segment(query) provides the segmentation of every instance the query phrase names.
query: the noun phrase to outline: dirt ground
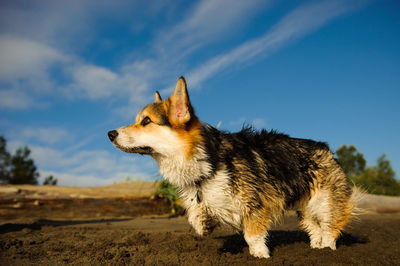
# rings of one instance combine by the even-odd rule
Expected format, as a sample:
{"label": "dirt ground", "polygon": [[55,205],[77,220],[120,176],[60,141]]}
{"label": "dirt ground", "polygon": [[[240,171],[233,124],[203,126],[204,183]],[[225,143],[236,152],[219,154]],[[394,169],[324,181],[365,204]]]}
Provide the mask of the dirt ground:
{"label": "dirt ground", "polygon": [[[147,197],[115,197],[87,197],[81,194],[57,196],[56,193],[35,192],[13,187],[6,192],[0,190],[0,265],[62,265],[66,264],[95,265],[266,265],[400,265],[400,212],[391,205],[382,212],[375,212],[360,216],[358,221],[352,221],[338,242],[336,252],[329,249],[316,250],[310,248],[308,236],[298,229],[296,216],[292,213],[287,214],[282,223],[271,229],[267,243],[273,255],[268,260],[255,258],[249,255],[248,247],[241,235],[228,228],[219,228],[208,237],[197,236],[189,226],[185,217],[168,217],[168,206],[159,200],[152,200]],[[400,198],[394,198],[392,202],[399,202]]]}

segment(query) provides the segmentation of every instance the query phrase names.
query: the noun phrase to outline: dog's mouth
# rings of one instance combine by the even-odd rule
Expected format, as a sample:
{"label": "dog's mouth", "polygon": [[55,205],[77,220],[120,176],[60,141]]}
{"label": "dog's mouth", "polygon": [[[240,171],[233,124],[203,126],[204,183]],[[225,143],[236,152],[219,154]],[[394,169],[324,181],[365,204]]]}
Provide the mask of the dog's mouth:
{"label": "dog's mouth", "polygon": [[151,155],[154,151],[151,147],[147,146],[133,147],[124,147],[117,144],[115,144],[117,148],[125,152],[130,153],[138,153],[142,155],[146,154]]}

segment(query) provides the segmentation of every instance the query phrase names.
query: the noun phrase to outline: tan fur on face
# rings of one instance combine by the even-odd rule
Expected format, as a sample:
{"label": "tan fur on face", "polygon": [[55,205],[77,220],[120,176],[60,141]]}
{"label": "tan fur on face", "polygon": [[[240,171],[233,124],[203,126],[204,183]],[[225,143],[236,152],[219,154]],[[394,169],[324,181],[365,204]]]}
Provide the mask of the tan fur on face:
{"label": "tan fur on face", "polygon": [[[128,149],[143,146],[151,146],[155,155],[159,153],[162,154],[178,154],[182,153],[182,148],[185,144],[175,131],[167,125],[168,123],[168,119],[166,113],[166,107],[164,103],[154,103],[147,106],[137,115],[135,124],[117,129],[118,135],[117,139],[115,141],[115,145],[123,151],[130,151]],[[142,125],[142,121],[147,117],[152,121],[146,125]]]}
{"label": "tan fur on face", "polygon": [[180,139],[183,141],[184,145],[184,151],[186,160],[190,160],[197,151],[196,147],[199,143],[203,143],[203,139],[201,135],[201,125],[198,119],[196,119],[189,124],[186,129],[178,128],[177,127],[176,132]]}
{"label": "tan fur on face", "polygon": [[[189,120],[183,123],[178,119],[174,119],[176,112],[174,108],[178,97],[174,94],[167,100],[162,101],[160,96],[156,92],[155,99],[155,103],[150,104],[137,114],[134,124],[118,129],[119,136],[116,142],[117,147],[125,151],[124,147],[128,148],[134,146],[146,145],[146,143],[139,140],[144,139],[148,139],[147,145],[155,145],[156,148],[158,144],[166,146],[170,144],[171,148],[168,152],[182,154],[185,160],[190,160],[197,151],[196,146],[204,144],[201,134],[201,125],[199,119],[195,116],[193,108],[188,104],[187,108]],[[141,123],[146,117],[150,118],[151,122],[145,126]],[[188,100],[187,96],[182,98]],[[185,93],[186,88],[183,88]]]}

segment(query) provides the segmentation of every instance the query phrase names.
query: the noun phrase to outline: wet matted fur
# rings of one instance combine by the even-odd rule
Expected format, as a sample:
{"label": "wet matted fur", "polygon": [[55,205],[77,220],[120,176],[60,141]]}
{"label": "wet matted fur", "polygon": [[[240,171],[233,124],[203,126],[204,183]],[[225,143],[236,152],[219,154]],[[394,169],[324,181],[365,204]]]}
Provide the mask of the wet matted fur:
{"label": "wet matted fur", "polygon": [[300,226],[310,235],[311,248],[320,248],[329,247],[336,250],[336,240],[351,216],[355,203],[355,194],[347,182],[345,174],[335,159],[327,144],[306,139],[292,138],[284,134],[265,130],[257,131],[248,126],[236,133],[227,133],[201,122],[197,117],[190,102],[185,80],[181,76],[171,97],[163,101],[157,91],[154,103],[148,104],[137,116],[134,124],[108,132],[110,139],[115,146],[123,151],[150,155],[157,161],[162,175],[170,182],[180,188],[180,195],[187,212],[189,222],[200,236],[208,234],[219,224],[226,224],[244,232],[245,239],[249,246],[250,252],[253,256],[268,258],[270,254],[265,242],[271,224],[282,216],[285,210],[294,209],[298,211]]}

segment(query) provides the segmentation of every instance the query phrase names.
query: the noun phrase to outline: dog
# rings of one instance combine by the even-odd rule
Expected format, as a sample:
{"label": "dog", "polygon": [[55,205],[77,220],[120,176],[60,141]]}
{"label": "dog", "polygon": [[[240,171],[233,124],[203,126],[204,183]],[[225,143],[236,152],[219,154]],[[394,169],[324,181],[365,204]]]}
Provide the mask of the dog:
{"label": "dog", "polygon": [[262,258],[268,258],[270,254],[266,241],[268,230],[272,224],[280,219],[285,211],[291,209],[298,210],[299,226],[309,234],[311,248],[336,248],[336,241],[352,215],[355,204],[355,191],[349,186],[345,174],[326,143],[305,139],[293,138],[275,131],[257,131],[250,127],[244,127],[240,132],[232,133],[224,132],[200,121],[191,105],[185,79],[180,77],[170,98],[163,100],[157,91],[154,96],[154,102],[148,105],[138,113],[134,124],[109,131],[107,136],[117,148],[124,152],[150,155],[157,161],[161,175],[172,184],[180,187],[180,196],[188,217],[189,222],[199,235],[208,235],[218,224],[227,224],[238,230],[242,230],[251,255]]}

